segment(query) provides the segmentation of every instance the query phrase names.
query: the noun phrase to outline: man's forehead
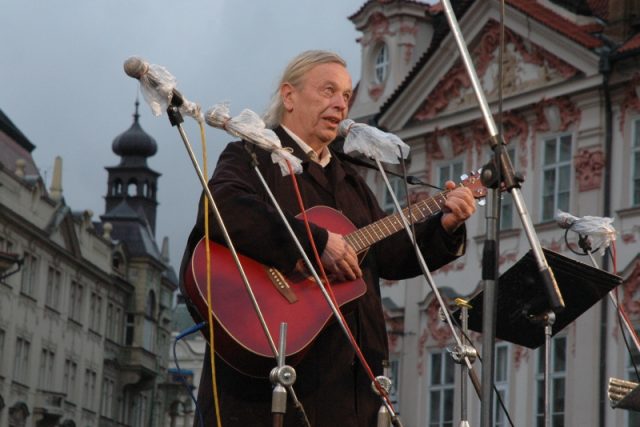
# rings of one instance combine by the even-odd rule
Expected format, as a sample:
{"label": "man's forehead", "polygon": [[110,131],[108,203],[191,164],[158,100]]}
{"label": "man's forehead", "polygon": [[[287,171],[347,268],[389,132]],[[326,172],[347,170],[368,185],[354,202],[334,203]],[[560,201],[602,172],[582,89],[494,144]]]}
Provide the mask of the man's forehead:
{"label": "man's forehead", "polygon": [[336,63],[326,63],[322,64],[319,64],[313,67],[306,72],[302,80],[312,81],[316,84],[332,83],[337,84],[347,83],[350,89],[352,84],[351,81],[351,77],[347,69],[342,64]]}

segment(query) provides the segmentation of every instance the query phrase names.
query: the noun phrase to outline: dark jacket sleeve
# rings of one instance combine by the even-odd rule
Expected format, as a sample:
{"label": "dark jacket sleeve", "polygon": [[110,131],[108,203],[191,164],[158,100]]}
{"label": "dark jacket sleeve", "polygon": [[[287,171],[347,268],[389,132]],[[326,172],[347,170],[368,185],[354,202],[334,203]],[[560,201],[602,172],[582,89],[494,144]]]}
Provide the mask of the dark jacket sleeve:
{"label": "dark jacket sleeve", "polygon": [[[300,257],[295,245],[260,181],[251,163],[251,157],[241,142],[235,142],[228,145],[221,154],[212,178],[209,182],[209,187],[234,245],[238,251],[264,264],[275,267],[284,272],[292,271]],[[280,187],[291,186],[289,176],[282,177],[279,168],[268,167],[271,161],[269,154],[258,148],[255,154],[261,159],[259,164],[268,166],[261,169],[267,181],[275,187],[275,192]],[[287,219],[307,254],[311,254],[311,248],[304,223],[295,217],[299,210],[293,204],[282,207]],[[311,224],[311,231],[319,252],[323,251],[328,238],[326,230]],[[210,238],[224,244],[222,232],[210,208]],[[192,235],[204,236],[204,212],[202,202],[199,208],[197,222]]]}
{"label": "dark jacket sleeve", "polygon": [[[464,225],[460,226],[453,235],[446,232],[441,224],[442,213],[438,213],[421,222],[415,224],[418,246],[425,259],[430,271],[434,271],[464,254],[466,238],[466,229]],[[373,253],[369,255],[375,257],[379,276],[391,280],[399,280],[414,277],[422,273],[414,248],[405,230],[401,231],[377,243],[371,248]],[[388,215],[378,205],[373,194],[367,188],[370,207],[375,214],[376,220],[383,218]]]}

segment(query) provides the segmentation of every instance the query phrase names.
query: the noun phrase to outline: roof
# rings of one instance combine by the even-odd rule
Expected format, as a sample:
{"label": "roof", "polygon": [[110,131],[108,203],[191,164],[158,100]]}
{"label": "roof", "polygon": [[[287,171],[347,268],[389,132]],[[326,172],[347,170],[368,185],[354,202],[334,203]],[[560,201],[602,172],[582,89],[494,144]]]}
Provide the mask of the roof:
{"label": "roof", "polygon": [[640,49],[640,33],[633,36],[619,47],[616,51],[617,54],[627,54]]}
{"label": "roof", "polygon": [[24,172],[26,176],[37,176],[39,173],[31,154],[35,147],[0,109],[0,165],[4,166],[9,170],[14,171],[16,167],[16,161],[21,158],[26,162]]}
{"label": "roof", "polygon": [[[349,20],[353,20],[357,18],[370,4],[375,3],[382,3],[380,4],[391,3],[395,0],[369,0],[363,4],[357,11],[348,17]],[[426,10],[430,10],[437,5],[433,6],[428,3],[420,1],[410,0],[400,0],[401,3],[411,4],[415,4],[424,6]]]}
{"label": "roof", "polygon": [[535,1],[527,0],[505,0],[508,4],[528,15],[545,25],[587,48],[591,49],[599,47],[603,45],[602,41],[591,34],[593,25],[581,26],[563,17],[539,3]]}
{"label": "roof", "polygon": [[4,113],[0,108],[0,130],[4,132],[16,142],[24,149],[31,153],[35,149],[35,145],[31,143],[28,139],[15,125]]}
{"label": "roof", "polygon": [[[112,224],[111,238],[124,244],[129,255],[134,257],[139,256],[146,256],[151,257],[164,264],[163,258],[157,245],[150,226],[143,215],[137,213],[124,199],[118,205],[100,217],[103,223],[108,222]],[[98,230],[99,234],[103,230]]]}
{"label": "roof", "polygon": [[[603,46],[603,42],[592,34],[602,31],[603,26],[596,23],[585,25],[578,25],[563,17],[534,0],[505,0],[509,5],[581,45],[589,49],[593,49]],[[434,33],[430,46],[396,89],[382,105],[376,117],[376,121],[385,113],[435,54],[446,36],[451,32],[442,6],[439,2],[428,10],[434,15]],[[462,18],[475,0],[461,0],[452,5],[458,21]]]}

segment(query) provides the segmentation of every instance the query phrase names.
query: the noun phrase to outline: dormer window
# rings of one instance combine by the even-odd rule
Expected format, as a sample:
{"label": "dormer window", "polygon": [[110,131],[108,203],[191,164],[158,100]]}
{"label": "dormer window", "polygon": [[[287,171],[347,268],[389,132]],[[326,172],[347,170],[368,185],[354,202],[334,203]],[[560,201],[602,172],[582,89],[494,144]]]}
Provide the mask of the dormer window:
{"label": "dormer window", "polygon": [[381,84],[386,80],[388,73],[390,63],[389,62],[389,55],[388,48],[386,44],[382,43],[379,46],[375,55],[374,64],[374,71],[375,83]]}

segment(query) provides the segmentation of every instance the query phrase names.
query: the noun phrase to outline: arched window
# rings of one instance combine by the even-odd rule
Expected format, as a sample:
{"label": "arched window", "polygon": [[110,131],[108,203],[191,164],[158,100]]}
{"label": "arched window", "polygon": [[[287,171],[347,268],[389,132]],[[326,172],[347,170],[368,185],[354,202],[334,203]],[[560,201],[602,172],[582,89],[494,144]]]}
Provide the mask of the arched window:
{"label": "arched window", "polygon": [[122,186],[123,188],[122,182],[120,179],[116,179],[114,182],[112,195],[116,196],[122,194]]}
{"label": "arched window", "polygon": [[374,77],[376,83],[383,83],[386,79],[388,74],[389,66],[389,54],[387,45],[383,43],[379,46],[377,51],[375,55],[374,64]]}
{"label": "arched window", "polygon": [[129,181],[127,188],[127,194],[130,198],[131,197],[138,195],[138,189],[137,180],[133,179]]}

